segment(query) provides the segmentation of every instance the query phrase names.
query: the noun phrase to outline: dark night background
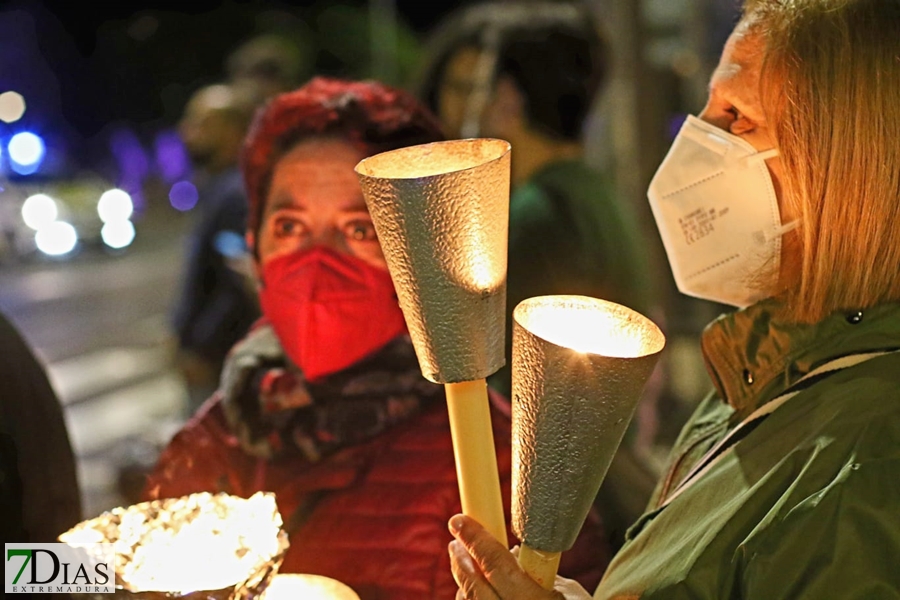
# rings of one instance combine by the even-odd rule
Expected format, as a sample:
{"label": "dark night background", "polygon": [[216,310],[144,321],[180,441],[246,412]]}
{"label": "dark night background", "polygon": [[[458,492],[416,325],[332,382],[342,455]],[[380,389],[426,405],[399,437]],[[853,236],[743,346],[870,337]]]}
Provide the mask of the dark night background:
{"label": "dark night background", "polygon": [[[366,76],[369,49],[366,1],[353,0],[288,3],[269,1],[106,2],[89,3],[16,0],[0,5],[0,87],[21,92],[29,105],[22,125],[38,131],[48,140],[48,146],[65,145],[67,154],[80,156],[82,160],[101,160],[109,127],[125,122],[142,135],[174,124],[192,90],[224,77],[224,60],[242,41],[262,32],[280,33],[296,40],[307,55],[309,72],[357,77]],[[400,0],[395,3],[408,63],[415,58],[417,45],[445,14],[464,3],[445,0]]]}

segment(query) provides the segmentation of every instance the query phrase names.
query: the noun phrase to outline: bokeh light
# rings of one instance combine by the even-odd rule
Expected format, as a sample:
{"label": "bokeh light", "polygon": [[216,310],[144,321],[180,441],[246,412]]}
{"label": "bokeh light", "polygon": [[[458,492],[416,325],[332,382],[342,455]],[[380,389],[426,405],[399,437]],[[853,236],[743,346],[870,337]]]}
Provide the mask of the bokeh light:
{"label": "bokeh light", "polygon": [[15,134],[10,140],[7,148],[11,166],[15,172],[23,175],[32,173],[36,170],[43,158],[46,150],[44,140],[39,136],[31,132],[26,131]]}
{"label": "bokeh light", "polygon": [[151,161],[136,133],[127,127],[121,127],[113,131],[109,140],[110,150],[117,163],[119,171],[119,178],[116,183],[119,188],[131,190],[136,210],[141,211],[142,202],[139,192],[144,186],[143,182],[150,172]]}
{"label": "bokeh light", "polygon": [[27,198],[23,204],[21,210],[22,217],[26,225],[32,229],[37,230],[55,221],[58,216],[58,208],[56,202],[50,197],[44,194],[36,194]]}
{"label": "bokeh light", "polygon": [[105,223],[101,230],[101,237],[103,242],[109,247],[115,249],[121,249],[130,245],[133,241],[135,237],[135,229],[131,221],[127,220],[111,221]]}
{"label": "bokeh light", "polygon": [[179,181],[172,186],[169,193],[169,198],[171,206],[177,210],[182,211],[187,211],[192,209],[196,206],[199,196],[198,190],[194,184],[188,181]]}
{"label": "bokeh light", "polygon": [[166,182],[171,183],[188,177],[190,173],[190,161],[183,143],[177,131],[173,129],[158,133],[154,141],[154,151],[157,170]]}
{"label": "bokeh light", "polygon": [[102,194],[98,202],[97,209],[100,219],[105,223],[127,221],[131,216],[134,210],[134,207],[131,196],[123,190],[117,188],[108,190]]}
{"label": "bokeh light", "polygon": [[8,91],[0,94],[0,121],[8,123],[12,123],[19,120],[23,115],[26,109],[25,101],[22,95],[14,91]]}
{"label": "bokeh light", "polygon": [[55,221],[46,225],[37,231],[35,235],[35,242],[38,249],[45,254],[52,256],[60,256],[71,252],[77,244],[78,240],[77,233],[74,227],[69,223],[62,221]]}
{"label": "bokeh light", "polygon": [[213,240],[213,246],[218,253],[228,258],[237,259],[246,255],[248,250],[245,237],[237,232],[230,230],[223,230],[216,233]]}

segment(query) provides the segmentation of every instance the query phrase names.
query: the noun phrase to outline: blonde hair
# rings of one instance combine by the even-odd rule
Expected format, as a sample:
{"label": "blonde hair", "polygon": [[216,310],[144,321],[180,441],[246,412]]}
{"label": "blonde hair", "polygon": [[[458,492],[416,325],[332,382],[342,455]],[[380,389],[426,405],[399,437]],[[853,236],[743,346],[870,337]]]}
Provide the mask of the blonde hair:
{"label": "blonde hair", "polygon": [[801,216],[799,281],[786,291],[788,316],[799,322],[815,322],[837,310],[866,308],[882,302],[900,300],[900,0],[746,0],[743,23],[765,39],[761,93],[769,122],[773,124],[784,167],[784,202],[788,202],[787,212]]}

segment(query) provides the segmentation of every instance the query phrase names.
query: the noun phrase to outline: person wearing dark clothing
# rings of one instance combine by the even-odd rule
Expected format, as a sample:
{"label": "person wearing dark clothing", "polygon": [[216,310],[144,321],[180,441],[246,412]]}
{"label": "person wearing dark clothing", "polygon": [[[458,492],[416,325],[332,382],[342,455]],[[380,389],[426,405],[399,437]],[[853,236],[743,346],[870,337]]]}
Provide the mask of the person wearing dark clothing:
{"label": "person wearing dark clothing", "polygon": [[246,332],[258,316],[258,307],[251,297],[246,276],[230,266],[230,260],[238,259],[247,218],[246,197],[240,172],[236,166],[208,178],[199,187],[199,218],[189,239],[187,265],[182,284],[180,300],[174,318],[180,348],[190,351],[214,365],[221,365],[228,351]]}
{"label": "person wearing dark clothing", "polygon": [[27,539],[27,535],[24,528],[23,511],[23,495],[21,478],[19,474],[18,459],[14,437],[0,424],[0,536],[3,540],[20,541]]}
{"label": "person wearing dark clothing", "polygon": [[0,314],[0,529],[6,542],[50,543],[81,520],[81,502],[74,459],[60,403],[42,367],[21,335],[4,316]]}
{"label": "person wearing dark clothing", "polygon": [[245,86],[219,84],[202,88],[189,101],[179,127],[180,134],[196,170],[195,183],[198,189],[198,212],[195,226],[189,237],[180,295],[172,318],[179,351],[177,363],[185,378],[189,392],[191,413],[216,387],[218,374],[228,351],[246,332],[259,315],[259,310],[245,274],[236,268],[244,257],[243,235],[247,218],[246,197],[237,163],[241,143],[259,98],[252,89]]}

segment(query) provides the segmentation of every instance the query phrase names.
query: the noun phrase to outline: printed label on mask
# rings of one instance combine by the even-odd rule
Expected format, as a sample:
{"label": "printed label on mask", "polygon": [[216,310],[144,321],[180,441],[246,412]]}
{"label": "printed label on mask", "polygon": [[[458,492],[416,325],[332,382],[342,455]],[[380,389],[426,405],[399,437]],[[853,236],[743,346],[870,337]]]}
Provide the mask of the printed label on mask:
{"label": "printed label on mask", "polygon": [[719,212],[714,208],[707,209],[699,208],[683,217],[679,218],[679,223],[687,245],[690,245],[702,239],[715,231],[715,222],[718,218],[727,214],[728,210],[727,208]]}

